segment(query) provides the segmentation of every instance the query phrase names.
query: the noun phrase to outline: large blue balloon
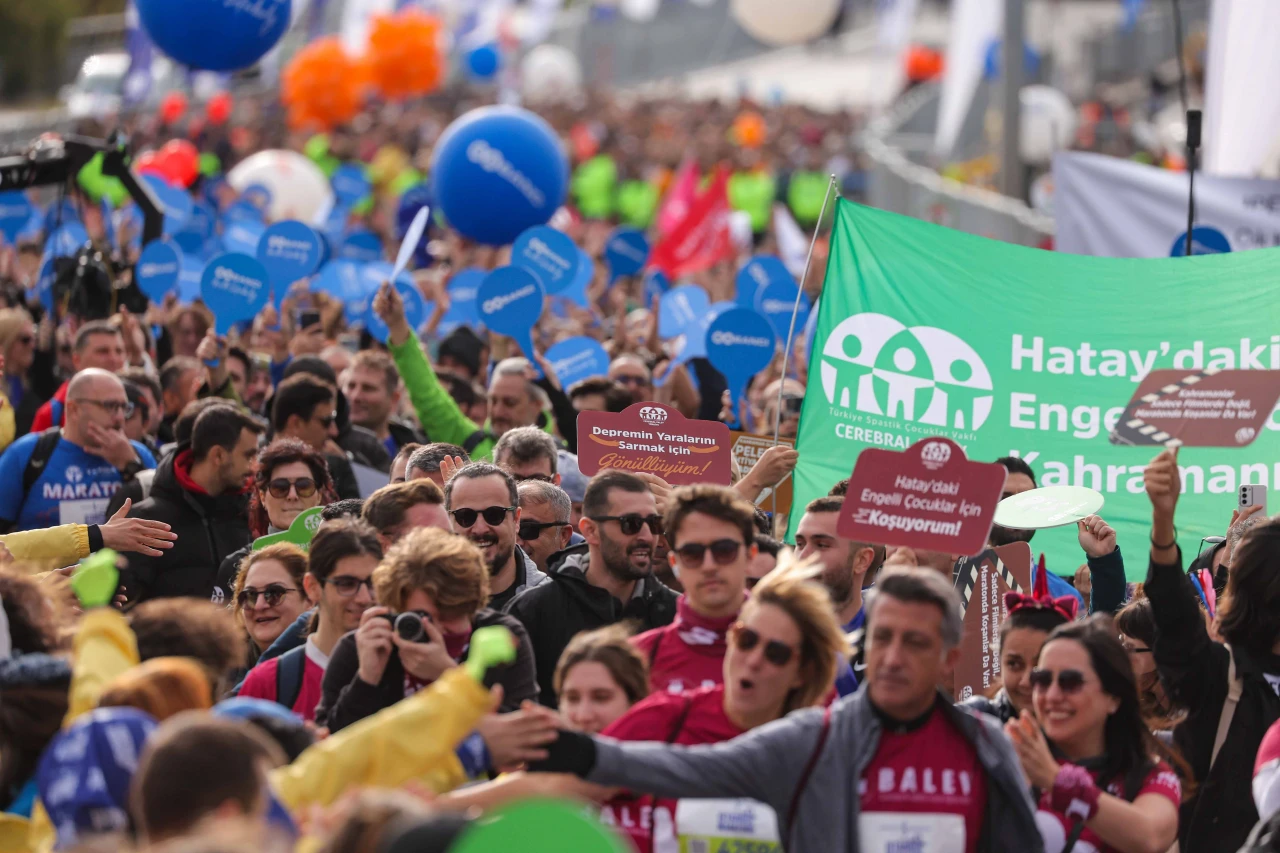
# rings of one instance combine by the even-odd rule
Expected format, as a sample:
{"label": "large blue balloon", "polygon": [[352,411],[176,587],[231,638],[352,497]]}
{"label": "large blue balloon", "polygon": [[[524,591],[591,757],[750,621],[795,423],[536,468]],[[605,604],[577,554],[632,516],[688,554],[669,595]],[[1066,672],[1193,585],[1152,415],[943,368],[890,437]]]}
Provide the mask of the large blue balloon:
{"label": "large blue balloon", "polygon": [[137,0],[136,5],[141,24],[155,44],[163,51],[181,64],[210,71],[233,71],[253,65],[278,42],[290,25],[293,0]]}
{"label": "large blue balloon", "polygon": [[448,224],[466,237],[488,245],[507,245],[529,227],[546,223],[566,199],[569,176],[568,160],[553,129],[537,115],[518,107],[491,106],[472,110],[451,123],[436,145],[431,166],[431,190]]}

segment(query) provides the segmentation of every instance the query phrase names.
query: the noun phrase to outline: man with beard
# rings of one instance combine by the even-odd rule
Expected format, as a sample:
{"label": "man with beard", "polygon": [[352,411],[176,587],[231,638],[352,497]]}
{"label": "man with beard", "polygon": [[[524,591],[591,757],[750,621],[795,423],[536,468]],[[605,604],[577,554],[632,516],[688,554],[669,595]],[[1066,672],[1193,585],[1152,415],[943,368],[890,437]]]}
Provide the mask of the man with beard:
{"label": "man with beard", "polygon": [[563,650],[576,633],[630,620],[647,630],[670,624],[676,613],[677,595],[652,576],[653,554],[663,527],[654,497],[647,483],[631,473],[606,469],[591,480],[584,495],[580,530],[586,542],[553,555],[548,562],[548,580],[526,591],[512,603],[509,612],[524,624],[532,642],[541,691],[540,701],[551,708],[557,705],[552,675]]}
{"label": "man with beard", "polygon": [[504,612],[519,593],[539,583],[546,577],[515,543],[520,517],[517,484],[507,472],[489,463],[470,463],[459,469],[444,487],[445,508],[450,517],[453,532],[467,538],[481,550],[490,573],[490,596],[488,607],[493,610]]}

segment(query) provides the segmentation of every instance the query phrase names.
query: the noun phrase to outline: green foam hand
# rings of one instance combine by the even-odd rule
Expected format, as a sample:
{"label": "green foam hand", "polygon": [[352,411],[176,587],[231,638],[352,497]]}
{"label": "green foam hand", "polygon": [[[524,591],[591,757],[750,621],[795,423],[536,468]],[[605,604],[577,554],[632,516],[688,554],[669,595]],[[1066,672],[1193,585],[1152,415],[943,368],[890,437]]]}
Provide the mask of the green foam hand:
{"label": "green foam hand", "polygon": [[471,677],[478,682],[483,682],[486,672],[490,667],[513,662],[516,657],[516,644],[512,633],[506,628],[500,625],[477,629],[471,636],[469,649],[464,666]]}
{"label": "green foam hand", "polygon": [[116,567],[117,553],[110,549],[104,549],[82,561],[70,580],[70,585],[84,608],[88,609],[108,605],[112,600],[118,585],[119,573]]}

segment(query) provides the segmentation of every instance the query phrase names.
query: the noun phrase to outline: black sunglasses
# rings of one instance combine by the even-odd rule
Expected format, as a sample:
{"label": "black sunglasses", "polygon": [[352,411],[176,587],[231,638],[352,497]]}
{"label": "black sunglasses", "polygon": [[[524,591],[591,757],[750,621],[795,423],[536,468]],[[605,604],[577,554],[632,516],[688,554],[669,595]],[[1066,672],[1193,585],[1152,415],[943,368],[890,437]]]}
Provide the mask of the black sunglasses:
{"label": "black sunglasses", "polygon": [[278,606],[287,593],[297,591],[296,588],[291,588],[278,584],[270,584],[260,590],[253,587],[245,587],[238,594],[236,598],[238,606],[242,609],[256,604],[260,596],[264,599],[267,606],[272,607]]}
{"label": "black sunglasses", "polygon": [[[1079,692],[1083,687],[1086,681],[1084,673],[1078,670],[1066,669],[1056,673],[1058,685],[1064,694],[1073,694]],[[1028,676],[1028,680],[1033,690],[1048,690],[1053,684],[1055,673],[1051,670],[1036,668]]]}
{"label": "black sunglasses", "polygon": [[504,507],[498,506],[491,506],[481,510],[463,508],[449,512],[459,526],[465,529],[471,528],[476,522],[478,517],[483,517],[486,524],[492,527],[500,524],[504,521],[506,514],[515,510],[515,506]]}
{"label": "black sunglasses", "polygon": [[792,658],[794,651],[792,647],[780,641],[771,639],[766,641],[759,633],[739,623],[734,628],[733,635],[736,647],[740,652],[750,652],[764,640],[763,655],[768,662],[779,667],[786,666]]}
{"label": "black sunglasses", "polygon": [[566,522],[545,522],[523,521],[519,524],[518,533],[519,538],[526,541],[531,541],[536,539],[541,535],[543,531],[549,528],[570,527],[573,526]]}
{"label": "black sunglasses", "polygon": [[538,473],[532,474],[511,474],[512,479],[517,482],[536,481],[548,483],[554,483],[554,477],[550,475]]}
{"label": "black sunglasses", "polygon": [[292,480],[285,478],[273,479],[268,483],[267,490],[272,497],[279,499],[288,498],[291,488],[296,490],[298,497],[305,498],[313,496],[316,492],[316,482],[311,478],[303,477]]}
{"label": "black sunglasses", "polygon": [[349,598],[355,595],[362,586],[367,588],[372,596],[373,592],[373,582],[371,577],[362,579],[350,576],[340,576],[330,578],[321,584],[332,586],[340,597]]}
{"label": "black sunglasses", "polygon": [[627,514],[619,516],[607,516],[589,517],[593,522],[602,523],[608,521],[617,521],[623,535],[630,536],[636,535],[646,523],[651,531],[655,536],[661,536],[663,532],[662,518],[658,515],[643,516],[638,514]]}
{"label": "black sunglasses", "polygon": [[731,564],[737,557],[744,546],[742,542],[730,539],[722,539],[709,544],[697,543],[688,543],[673,550],[682,565],[688,568],[697,568],[702,566],[706,555],[709,550],[715,564],[722,566]]}
{"label": "black sunglasses", "polygon": [[336,411],[334,412],[323,416],[318,419],[322,425],[327,429],[336,421],[337,417]]}

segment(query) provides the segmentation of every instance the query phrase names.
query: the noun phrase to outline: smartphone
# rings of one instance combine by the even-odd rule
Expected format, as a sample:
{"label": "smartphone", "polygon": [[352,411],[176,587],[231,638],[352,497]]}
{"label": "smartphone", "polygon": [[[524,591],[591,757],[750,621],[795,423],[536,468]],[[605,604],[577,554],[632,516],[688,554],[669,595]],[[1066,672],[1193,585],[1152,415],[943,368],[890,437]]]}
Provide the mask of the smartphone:
{"label": "smartphone", "polygon": [[1246,484],[1239,487],[1239,509],[1254,506],[1260,506],[1262,515],[1266,516],[1266,505],[1267,489],[1266,485]]}
{"label": "smartphone", "polygon": [[303,311],[298,313],[297,322],[297,326],[298,330],[303,330],[308,328],[321,322],[321,314],[317,311]]}

